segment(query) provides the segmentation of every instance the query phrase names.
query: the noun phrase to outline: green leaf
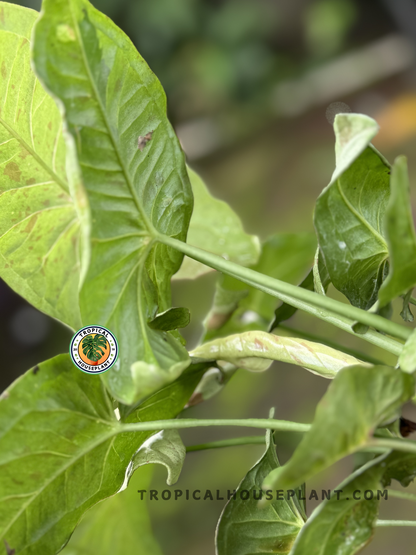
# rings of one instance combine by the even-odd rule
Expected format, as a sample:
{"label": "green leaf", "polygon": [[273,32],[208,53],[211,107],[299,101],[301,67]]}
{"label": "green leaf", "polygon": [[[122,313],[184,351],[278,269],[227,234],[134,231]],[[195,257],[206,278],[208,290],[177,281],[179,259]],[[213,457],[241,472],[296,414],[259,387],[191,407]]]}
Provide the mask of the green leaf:
{"label": "green leaf", "polygon": [[[214,308],[205,320],[211,324],[217,322],[219,326],[210,325],[204,339],[208,340],[250,330],[267,330],[273,318],[275,307],[275,302],[270,296],[254,288],[248,286],[229,276],[223,276],[218,286],[224,290],[220,293],[224,299],[229,291],[230,310],[224,323],[220,318],[215,319],[219,306],[214,304]],[[313,234],[277,234],[266,240],[263,244],[259,261],[252,269],[278,279],[292,283],[298,283],[311,266],[316,246],[316,240]],[[234,307],[234,312],[230,314]]]}
{"label": "green leaf", "polygon": [[264,484],[265,489],[277,487],[287,489],[298,485],[342,458],[356,451],[365,445],[375,427],[398,417],[401,405],[412,397],[414,390],[414,381],[412,376],[386,366],[376,366],[369,368],[354,366],[340,370],[317,407],[314,421],[310,430],[304,437],[287,464],[268,476]]}
{"label": "green leaf", "polygon": [[[235,497],[230,499],[222,513],[217,527],[216,538],[216,555],[249,555],[271,553],[288,554],[295,539],[304,523],[297,501],[293,499],[296,495],[293,489],[293,496],[289,498],[277,499],[276,492],[272,492],[273,500],[267,504],[260,507],[257,499],[260,499],[262,494],[261,485],[266,475],[280,466],[276,453],[272,432],[267,430],[266,439],[267,447],[265,453],[248,473],[238,486]],[[248,496],[248,500],[241,499],[241,494]]]}
{"label": "green leaf", "polygon": [[57,107],[36,78],[30,67],[31,32],[38,13],[22,7],[0,2],[0,66],[1,70],[0,97],[0,275],[11,288],[40,310],[76,329],[82,327],[78,303],[80,226],[79,219],[70,195],[65,168],[65,147],[62,132],[62,120]]}
{"label": "green leaf", "polygon": [[135,472],[136,469],[147,464],[160,464],[166,467],[168,473],[167,480],[168,485],[174,485],[178,480],[185,460],[186,452],[185,447],[177,430],[164,430],[152,436],[142,444],[132,460],[132,464],[131,473]]}
{"label": "green leaf", "polygon": [[[115,416],[111,402],[99,377],[85,374],[74,367],[69,355],[59,355],[29,371],[15,382],[3,395],[0,405],[0,554],[4,554],[3,539],[21,555],[39,554],[54,555],[62,548],[85,511],[100,501],[116,493],[124,483],[126,470],[134,453],[153,432],[124,433]],[[206,366],[194,365],[189,371],[151,397],[128,416],[127,422],[149,421],[176,417],[183,408],[200,379]]]}
{"label": "green leaf", "polygon": [[379,301],[381,306],[385,306],[392,300],[412,288],[416,285],[416,236],[411,209],[409,183],[406,158],[402,156],[396,159],[392,167],[391,176],[391,194],[385,215],[385,231],[389,252],[389,274],[379,290]]}
{"label": "green leaf", "polygon": [[[279,326],[279,324],[289,319],[297,312],[296,308],[286,303],[282,303],[275,311],[275,317],[270,327],[270,331],[271,331]],[[299,287],[312,291],[314,291],[314,283],[313,270],[311,270],[300,284]]]}
{"label": "green leaf", "polygon": [[382,481],[384,487],[390,485],[393,479],[398,481],[403,487],[407,487],[412,482],[416,476],[416,457],[414,453],[398,452],[392,452],[385,461],[385,466]]}
{"label": "green leaf", "polygon": [[389,196],[390,187],[389,182],[390,165],[369,143],[379,130],[376,122],[366,116],[355,114],[340,114],[335,117],[336,151],[336,169],[330,183],[321,194],[317,201],[314,218],[319,244],[331,281],[335,287],[345,295],[353,305],[365,309],[369,308],[377,301],[378,291],[385,276],[388,251],[386,240],[383,235],[383,219]]}
{"label": "green leaf", "polygon": [[148,555],[163,555],[153,535],[145,501],[141,501],[138,490],[149,489],[151,476],[151,468],[149,467],[136,472],[132,477],[126,490],[121,492],[90,509],[84,516],[67,545],[61,553],[65,555],[127,555],[135,553],[142,553]]}
{"label": "green leaf", "polygon": [[190,321],[190,313],[189,309],[182,307],[174,307],[176,308],[171,308],[162,313],[156,315],[156,317],[148,323],[149,327],[153,329],[159,330],[166,331],[174,330],[179,328],[183,328],[189,325]]}
{"label": "green leaf", "polygon": [[399,357],[398,363],[401,370],[405,372],[412,373],[416,371],[416,328],[410,336],[406,342]]}
{"label": "green leaf", "polygon": [[207,331],[216,330],[222,327],[230,318],[237,309],[241,300],[249,294],[249,290],[232,290],[223,286],[223,282],[226,281],[226,276],[222,273],[217,279],[214,297],[213,304],[209,312],[204,321],[204,325]]}
{"label": "green leaf", "polygon": [[[379,509],[379,499],[377,499],[377,490],[380,486],[381,477],[384,471],[384,465],[379,458],[366,465],[334,490],[329,500],[324,500],[314,511],[300,532],[291,552],[291,555],[332,555],[336,554],[353,555],[357,553],[370,542],[373,536]],[[374,490],[374,498],[366,500],[364,496],[364,492]],[[339,491],[337,499],[335,491]]]}
{"label": "green leaf", "polygon": [[413,291],[413,287],[404,295],[403,296],[403,307],[401,313],[400,311],[400,316],[402,317],[404,321],[408,322],[412,322],[414,321],[414,317],[410,309],[410,304]]}
{"label": "green leaf", "polygon": [[[259,257],[260,251],[259,239],[255,236],[245,233],[240,219],[226,202],[212,197],[203,181],[196,172],[188,167],[188,173],[192,186],[194,197],[194,209],[190,224],[187,241],[190,244],[224,257],[229,260],[244,266],[249,266],[256,263]],[[173,279],[192,279],[211,271],[209,267],[189,258],[185,257],[179,271]]]}
{"label": "green leaf", "polygon": [[319,247],[318,247],[315,254],[314,264],[313,268],[314,290],[318,293],[322,295],[326,295],[327,290],[330,284],[330,277]]}
{"label": "green leaf", "polygon": [[192,351],[191,355],[199,359],[225,361],[239,367],[255,372],[266,371],[275,360],[289,363],[301,366],[322,377],[330,379],[334,378],[342,368],[358,364],[364,367],[370,366],[353,357],[325,345],[302,339],[280,336],[260,331],[250,331],[241,334],[237,334],[211,341],[200,346]]}
{"label": "green leaf", "polygon": [[156,241],[159,233],[185,240],[192,209],[192,193],[181,148],[166,115],[166,98],[161,85],[125,34],[86,0],[44,0],[41,17],[35,27],[33,56],[36,72],[63,108],[67,129],[67,145],[71,166],[79,166],[91,210],[91,259],[80,293],[80,305],[83,324],[93,322],[109,328],[117,337],[120,348],[119,362],[103,378],[112,395],[125,404],[132,404],[175,379],[189,363],[188,354],[176,335],[149,328],[147,322],[171,307],[170,280],[182,263],[182,254]]}

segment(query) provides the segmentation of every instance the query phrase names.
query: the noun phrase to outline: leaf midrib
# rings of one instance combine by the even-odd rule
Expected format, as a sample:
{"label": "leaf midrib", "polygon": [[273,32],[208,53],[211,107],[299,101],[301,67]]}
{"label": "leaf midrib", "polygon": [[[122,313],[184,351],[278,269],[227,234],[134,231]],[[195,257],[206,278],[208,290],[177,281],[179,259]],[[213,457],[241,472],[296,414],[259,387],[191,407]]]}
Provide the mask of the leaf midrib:
{"label": "leaf midrib", "polygon": [[24,148],[48,173],[53,179],[65,192],[69,194],[69,187],[44,161],[26,141],[22,138],[20,134],[13,129],[4,119],[0,117],[0,123]]}
{"label": "leaf midrib", "polygon": [[117,144],[110,127],[103,105],[90,69],[83,41],[80,32],[77,20],[73,11],[72,1],[69,0],[69,4],[71,16],[75,29],[85,69],[99,108],[107,129],[108,135],[109,136],[125,179],[133,199],[147,229],[150,236],[156,236],[156,231],[153,225],[148,218],[142,206],[132,183],[128,172],[121,157]]}
{"label": "leaf midrib", "polygon": [[383,251],[388,255],[388,247],[386,242],[383,236],[372,226],[369,223],[353,206],[345,195],[339,179],[337,179],[337,187],[342,199],[347,207],[350,211],[375,237],[381,245],[383,247]]}

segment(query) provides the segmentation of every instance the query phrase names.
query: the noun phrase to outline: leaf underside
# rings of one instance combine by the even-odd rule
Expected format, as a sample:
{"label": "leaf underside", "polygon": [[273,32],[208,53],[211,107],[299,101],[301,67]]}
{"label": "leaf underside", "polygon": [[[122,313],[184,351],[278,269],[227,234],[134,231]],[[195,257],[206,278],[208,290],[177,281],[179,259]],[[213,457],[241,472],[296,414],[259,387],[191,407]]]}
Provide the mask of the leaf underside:
{"label": "leaf underside", "polygon": [[[124,33],[85,0],[44,0],[41,17],[35,27],[34,62],[36,71],[48,89],[63,107],[68,130],[67,145],[70,165],[78,165],[91,211],[90,230],[91,258],[80,293],[80,307],[83,324],[93,323],[109,328],[117,336],[121,355],[118,364],[102,377],[113,396],[126,404],[131,404],[177,377],[190,362],[183,345],[171,333],[150,329],[147,322],[170,307],[170,280],[181,264],[182,254],[153,240],[159,232],[184,241],[192,210],[192,194],[182,151],[166,116],[166,99],[161,85]],[[150,139],[138,149],[138,138],[150,134]]]}

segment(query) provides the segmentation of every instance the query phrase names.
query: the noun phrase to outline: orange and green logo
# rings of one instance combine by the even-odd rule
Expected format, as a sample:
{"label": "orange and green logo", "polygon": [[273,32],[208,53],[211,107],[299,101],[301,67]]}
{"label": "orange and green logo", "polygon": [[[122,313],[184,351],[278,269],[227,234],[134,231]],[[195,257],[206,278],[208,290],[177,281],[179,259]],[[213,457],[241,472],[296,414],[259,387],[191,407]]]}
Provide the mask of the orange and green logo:
{"label": "orange and green logo", "polygon": [[70,355],[75,366],[84,372],[92,374],[99,374],[107,371],[116,363],[118,355],[118,344],[114,334],[107,329],[101,326],[87,326],[80,329],[73,337],[70,344]]}

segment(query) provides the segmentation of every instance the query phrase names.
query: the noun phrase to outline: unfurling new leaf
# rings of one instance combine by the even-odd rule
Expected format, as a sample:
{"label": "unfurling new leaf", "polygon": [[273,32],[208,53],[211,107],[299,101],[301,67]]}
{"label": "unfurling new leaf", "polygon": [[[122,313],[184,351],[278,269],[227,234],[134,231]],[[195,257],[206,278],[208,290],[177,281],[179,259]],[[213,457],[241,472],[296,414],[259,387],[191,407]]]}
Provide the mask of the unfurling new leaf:
{"label": "unfurling new leaf", "polygon": [[353,357],[325,345],[297,338],[279,336],[260,331],[251,331],[214,340],[198,347],[191,353],[193,357],[209,360],[226,361],[238,367],[257,372],[268,370],[273,361],[281,361],[301,366],[316,374],[329,379],[334,378],[343,367],[360,364],[364,367],[370,366]]}

